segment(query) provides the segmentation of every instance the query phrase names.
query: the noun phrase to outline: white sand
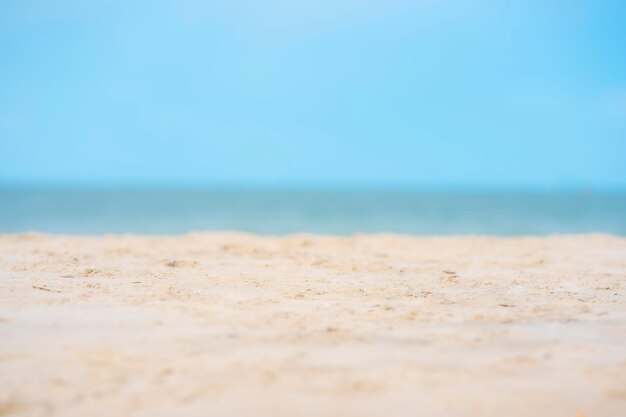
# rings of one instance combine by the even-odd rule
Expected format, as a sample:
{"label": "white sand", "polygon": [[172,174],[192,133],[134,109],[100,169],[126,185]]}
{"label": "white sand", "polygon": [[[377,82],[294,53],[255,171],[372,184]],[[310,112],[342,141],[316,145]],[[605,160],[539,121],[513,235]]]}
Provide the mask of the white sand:
{"label": "white sand", "polygon": [[122,236],[79,238],[27,235],[0,237],[0,415],[57,416],[423,416],[626,417],[626,239],[600,235],[538,238],[416,238],[388,236],[266,238],[235,234],[196,234],[172,238]]}

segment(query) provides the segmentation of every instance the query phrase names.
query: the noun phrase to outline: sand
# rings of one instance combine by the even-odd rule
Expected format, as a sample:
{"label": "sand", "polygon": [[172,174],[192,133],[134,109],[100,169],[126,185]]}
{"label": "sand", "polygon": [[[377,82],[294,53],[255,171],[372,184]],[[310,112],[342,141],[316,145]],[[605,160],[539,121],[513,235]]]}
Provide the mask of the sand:
{"label": "sand", "polygon": [[37,416],[540,416],[560,417],[626,416],[626,239],[601,235],[507,238],[477,237],[417,238],[388,235],[341,237],[292,236],[279,238],[210,233],[170,237],[109,236],[97,237],[65,237],[30,234],[0,237],[0,415]]}

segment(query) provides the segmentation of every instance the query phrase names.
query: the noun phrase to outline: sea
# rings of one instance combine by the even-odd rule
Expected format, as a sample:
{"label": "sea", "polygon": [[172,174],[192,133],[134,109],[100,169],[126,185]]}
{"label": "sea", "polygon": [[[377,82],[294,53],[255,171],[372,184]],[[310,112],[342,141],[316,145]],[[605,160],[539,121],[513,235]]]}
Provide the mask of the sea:
{"label": "sea", "polygon": [[88,235],[133,233],[138,234],[168,235],[207,231],[234,231],[268,235],[280,235],[300,233],[347,235],[366,233],[394,233],[412,235],[497,235],[502,236],[603,233],[626,236],[626,192],[570,191],[549,192],[527,191],[464,191],[319,189],[199,188],[111,188],[105,189],[0,187],[0,233],[42,232],[46,233]]}

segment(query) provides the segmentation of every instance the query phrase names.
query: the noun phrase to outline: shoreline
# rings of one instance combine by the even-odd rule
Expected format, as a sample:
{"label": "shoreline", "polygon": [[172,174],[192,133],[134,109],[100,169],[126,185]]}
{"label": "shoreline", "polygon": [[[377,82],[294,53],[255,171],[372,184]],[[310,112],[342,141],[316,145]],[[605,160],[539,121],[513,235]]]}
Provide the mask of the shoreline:
{"label": "shoreline", "polygon": [[382,415],[503,416],[620,416],[626,404],[626,237],[603,234],[532,236],[420,236],[381,234],[338,236],[301,234],[273,237],[234,232],[202,233],[162,236],[138,235],[64,236],[35,233],[0,235],[0,415],[218,415],[223,416],[282,415],[375,416]]}

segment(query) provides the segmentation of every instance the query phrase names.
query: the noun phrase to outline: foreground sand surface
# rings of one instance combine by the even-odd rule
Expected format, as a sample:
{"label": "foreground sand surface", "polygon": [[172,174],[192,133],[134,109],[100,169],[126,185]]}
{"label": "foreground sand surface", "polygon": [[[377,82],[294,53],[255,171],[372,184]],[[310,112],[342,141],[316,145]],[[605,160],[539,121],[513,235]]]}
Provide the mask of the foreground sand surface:
{"label": "foreground sand surface", "polygon": [[295,236],[272,238],[235,234],[194,234],[177,237],[114,236],[82,238],[39,235],[0,236],[0,415],[30,416],[551,416],[626,416],[626,239],[601,235],[531,238],[415,238],[389,235],[342,237]]}

